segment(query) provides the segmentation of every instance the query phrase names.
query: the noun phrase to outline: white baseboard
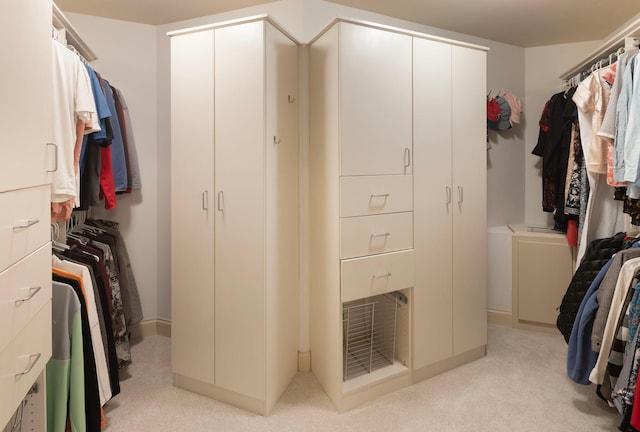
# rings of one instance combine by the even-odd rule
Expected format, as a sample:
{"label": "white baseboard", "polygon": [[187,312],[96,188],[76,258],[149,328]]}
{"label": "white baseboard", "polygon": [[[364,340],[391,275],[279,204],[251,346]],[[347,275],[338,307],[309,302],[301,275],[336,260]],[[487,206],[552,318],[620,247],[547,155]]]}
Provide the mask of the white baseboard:
{"label": "white baseboard", "polygon": [[158,335],[167,337],[171,337],[171,321],[160,319],[143,320],[135,325],[130,326],[131,340],[134,343],[141,341],[144,337]]}
{"label": "white baseboard", "polygon": [[487,312],[488,323],[508,327],[512,327],[512,313],[509,311],[490,310],[490,308]]}
{"label": "white baseboard", "polygon": [[298,354],[298,371],[301,372],[310,372],[311,370],[311,351],[299,351]]}

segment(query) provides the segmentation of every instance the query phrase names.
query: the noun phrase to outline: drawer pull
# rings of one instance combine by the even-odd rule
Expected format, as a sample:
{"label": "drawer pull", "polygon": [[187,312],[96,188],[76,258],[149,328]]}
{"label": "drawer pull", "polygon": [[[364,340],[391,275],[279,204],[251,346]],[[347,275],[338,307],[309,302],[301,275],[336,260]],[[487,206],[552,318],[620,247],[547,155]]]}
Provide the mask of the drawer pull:
{"label": "drawer pull", "polygon": [[382,234],[372,234],[370,235],[371,239],[379,237],[386,237],[390,236],[390,233],[386,233]]}
{"label": "drawer pull", "polygon": [[30,227],[39,223],[40,222],[39,219],[32,219],[30,220],[24,221],[20,223],[20,224],[13,227],[14,230],[26,229]]}
{"label": "drawer pull", "polygon": [[27,368],[23,371],[19,373],[15,374],[15,379],[18,380],[23,376],[29,374],[35,366],[41,357],[42,353],[38,353],[29,356],[29,364]]}
{"label": "drawer pull", "polygon": [[388,193],[384,194],[371,194],[371,199],[376,198],[387,198],[391,195]]}
{"label": "drawer pull", "polygon": [[29,288],[29,292],[28,296],[17,300],[15,300],[15,305],[28,301],[34,297],[42,288],[41,286],[36,286],[38,287],[33,287]]}
{"label": "drawer pull", "polygon": [[392,274],[389,272],[385,273],[387,274],[381,275],[372,275],[372,280],[380,279],[384,278],[388,278],[391,277]]}

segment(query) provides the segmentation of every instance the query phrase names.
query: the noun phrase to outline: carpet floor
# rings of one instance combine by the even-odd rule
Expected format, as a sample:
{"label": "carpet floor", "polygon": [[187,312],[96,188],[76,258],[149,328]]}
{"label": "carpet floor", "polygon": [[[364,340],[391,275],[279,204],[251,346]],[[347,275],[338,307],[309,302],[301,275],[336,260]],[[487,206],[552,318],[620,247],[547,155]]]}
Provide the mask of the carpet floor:
{"label": "carpet floor", "polygon": [[490,325],[486,357],[396,392],[384,396],[346,413],[338,414],[312,373],[298,373],[268,417],[264,417],[173,387],[170,360],[170,339],[162,336],[147,337],[132,348],[133,364],[122,373],[121,393],[106,406],[107,432],[178,432],[309,431],[417,431],[450,432],[472,431],[487,432],[565,432],[616,431],[621,419],[616,410],[609,407],[596,396],[594,386],[584,386],[573,383],[566,375],[566,345],[562,336]]}

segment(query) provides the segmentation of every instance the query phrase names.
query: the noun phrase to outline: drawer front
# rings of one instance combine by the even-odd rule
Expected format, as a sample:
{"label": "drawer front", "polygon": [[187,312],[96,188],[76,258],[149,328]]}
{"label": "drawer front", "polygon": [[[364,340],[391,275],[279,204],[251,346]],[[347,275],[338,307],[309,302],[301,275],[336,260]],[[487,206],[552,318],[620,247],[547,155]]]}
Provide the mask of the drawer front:
{"label": "drawer front", "polygon": [[50,185],[36,187],[0,193],[0,245],[0,270],[4,270],[48,242],[51,236],[50,231]]}
{"label": "drawer front", "polygon": [[342,301],[345,302],[388,292],[404,289],[414,286],[415,274],[414,254],[412,250],[404,251],[347,260],[343,260],[341,264],[342,294]]}
{"label": "drawer front", "polygon": [[345,259],[413,248],[413,212],[346,218],[341,218],[341,258]]}
{"label": "drawer front", "polygon": [[340,178],[341,198],[340,212],[341,217],[345,217],[413,211],[413,183],[411,175],[389,175],[387,176],[366,176],[344,177]]}
{"label": "drawer front", "polygon": [[9,343],[33,318],[51,298],[51,247],[47,244],[0,274],[0,330],[0,352],[4,349]]}
{"label": "drawer front", "polygon": [[0,424],[6,423],[24,398],[31,387],[45,367],[51,355],[51,304],[49,301],[34,318],[0,354],[0,413]]}

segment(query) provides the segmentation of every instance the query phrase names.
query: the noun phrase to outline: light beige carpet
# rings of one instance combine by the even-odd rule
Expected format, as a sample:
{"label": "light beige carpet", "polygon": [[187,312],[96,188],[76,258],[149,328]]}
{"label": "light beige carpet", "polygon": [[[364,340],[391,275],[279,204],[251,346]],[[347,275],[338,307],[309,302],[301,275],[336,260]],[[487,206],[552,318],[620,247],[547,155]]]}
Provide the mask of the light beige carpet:
{"label": "light beige carpet", "polygon": [[565,372],[566,345],[561,336],[490,325],[489,332],[488,355],[484,358],[397,392],[385,396],[352,411],[338,414],[311,373],[298,374],[268,417],[259,416],[173,387],[170,366],[170,339],[159,336],[149,337],[133,347],[133,363],[123,375],[122,391],[106,408],[107,432],[252,431],[355,431],[512,432],[565,432],[616,431],[622,417],[596,397],[593,386],[581,386],[568,379]]}

